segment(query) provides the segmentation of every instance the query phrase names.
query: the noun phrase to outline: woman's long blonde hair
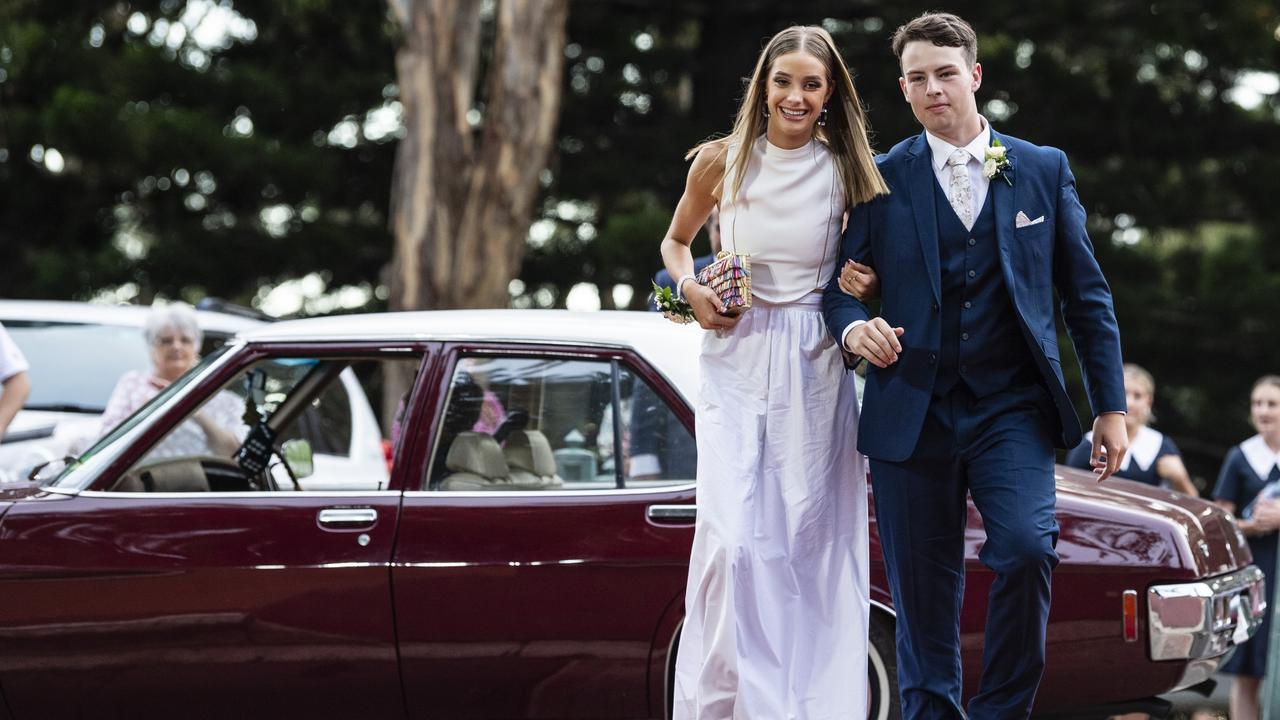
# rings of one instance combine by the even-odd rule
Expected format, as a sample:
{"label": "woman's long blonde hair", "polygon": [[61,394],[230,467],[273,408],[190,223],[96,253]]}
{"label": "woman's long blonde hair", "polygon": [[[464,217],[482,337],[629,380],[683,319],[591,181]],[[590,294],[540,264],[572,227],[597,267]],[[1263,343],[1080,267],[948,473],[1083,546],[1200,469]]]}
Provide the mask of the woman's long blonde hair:
{"label": "woman's long blonde hair", "polygon": [[832,151],[844,188],[846,206],[851,207],[890,192],[875,163],[868,137],[869,130],[864,110],[846,66],[829,33],[820,26],[791,26],[774,35],[760,54],[729,137],[704,141],[690,150],[685,159],[692,158],[706,146],[721,145],[720,153],[731,144],[740,148],[731,167],[726,167],[724,187],[730,197],[736,195],[745,177],[751,153],[746,150],[767,131],[767,117],[763,114],[769,70],[778,57],[798,51],[806,52],[821,62],[826,69],[832,93],[828,102],[825,126],[815,126],[815,136]]}

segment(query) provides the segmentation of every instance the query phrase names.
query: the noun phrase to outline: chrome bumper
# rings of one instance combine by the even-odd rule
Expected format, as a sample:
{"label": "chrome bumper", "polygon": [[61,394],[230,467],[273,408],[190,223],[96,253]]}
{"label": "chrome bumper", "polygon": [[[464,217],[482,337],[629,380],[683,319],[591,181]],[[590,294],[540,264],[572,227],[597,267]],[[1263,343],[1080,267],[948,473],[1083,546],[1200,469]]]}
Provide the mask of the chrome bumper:
{"label": "chrome bumper", "polygon": [[1152,586],[1148,591],[1148,621],[1151,659],[1155,661],[1172,660],[1202,660],[1216,658],[1254,635],[1261,623],[1267,608],[1263,573],[1252,565],[1240,571],[1191,583]]}

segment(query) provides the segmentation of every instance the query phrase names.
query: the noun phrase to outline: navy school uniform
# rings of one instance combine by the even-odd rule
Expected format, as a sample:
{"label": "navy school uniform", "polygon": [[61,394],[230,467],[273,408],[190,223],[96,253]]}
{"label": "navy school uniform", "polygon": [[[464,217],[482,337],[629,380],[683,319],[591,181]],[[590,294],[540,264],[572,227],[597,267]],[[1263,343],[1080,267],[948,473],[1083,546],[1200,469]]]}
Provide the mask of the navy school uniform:
{"label": "navy school uniform", "polygon": [[[1115,475],[1122,478],[1160,487],[1164,482],[1157,472],[1158,459],[1167,456],[1181,457],[1180,452],[1173,440],[1159,431],[1144,426],[1139,431]],[[1091,469],[1090,460],[1092,449],[1092,432],[1088,432],[1084,437],[1080,444],[1067,453],[1065,464],[1071,467],[1087,470]]]}
{"label": "navy school uniform", "polygon": [[[658,286],[668,288],[675,292],[676,290],[676,281],[672,278],[667,270],[663,268],[656,273],[653,280]],[[715,261],[715,254],[700,256],[694,258],[694,275]],[[650,302],[650,309],[655,309],[652,304]]]}
{"label": "navy school uniform", "polygon": [[[1280,455],[1270,450],[1261,436],[1255,436],[1230,450],[1223,464],[1213,495],[1214,499],[1235,503],[1237,516],[1241,515],[1268,483],[1280,482]],[[1265,574],[1271,611],[1265,615],[1261,626],[1253,637],[1237,649],[1235,653],[1221,669],[1224,673],[1261,678],[1265,673],[1271,619],[1275,606],[1275,577],[1278,534],[1273,532],[1265,535],[1248,537],[1248,543],[1253,555],[1253,562]]]}

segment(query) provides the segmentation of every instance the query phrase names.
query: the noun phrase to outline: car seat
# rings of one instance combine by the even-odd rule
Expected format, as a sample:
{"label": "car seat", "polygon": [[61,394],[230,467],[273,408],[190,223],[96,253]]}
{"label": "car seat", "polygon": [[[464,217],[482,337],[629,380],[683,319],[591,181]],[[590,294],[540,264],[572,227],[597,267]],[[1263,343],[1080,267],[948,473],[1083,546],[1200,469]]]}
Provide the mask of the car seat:
{"label": "car seat", "polygon": [[556,461],[547,438],[542,432],[535,430],[516,430],[509,435],[504,450],[504,454],[510,470],[510,480],[517,489],[530,490],[553,489],[563,486],[562,480],[557,474]]}
{"label": "car seat", "polygon": [[440,483],[439,489],[444,491],[507,490],[513,489],[509,479],[508,464],[498,443],[488,434],[466,431],[458,434],[450,446],[446,460],[446,467],[449,472]]}

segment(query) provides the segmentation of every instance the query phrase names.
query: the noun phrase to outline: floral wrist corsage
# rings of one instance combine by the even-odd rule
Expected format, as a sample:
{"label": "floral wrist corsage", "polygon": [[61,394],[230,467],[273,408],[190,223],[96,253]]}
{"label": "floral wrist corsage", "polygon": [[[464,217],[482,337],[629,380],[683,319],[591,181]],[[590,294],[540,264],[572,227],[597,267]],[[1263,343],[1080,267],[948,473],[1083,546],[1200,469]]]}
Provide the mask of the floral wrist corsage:
{"label": "floral wrist corsage", "polygon": [[679,324],[687,324],[694,320],[692,308],[688,303],[678,298],[671,289],[652,283],[653,291],[654,305],[668,319]]}

